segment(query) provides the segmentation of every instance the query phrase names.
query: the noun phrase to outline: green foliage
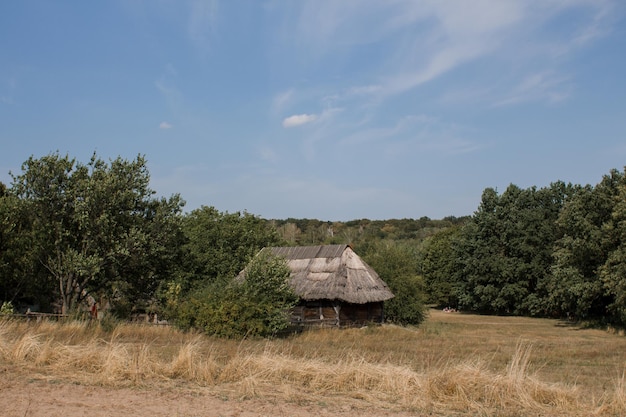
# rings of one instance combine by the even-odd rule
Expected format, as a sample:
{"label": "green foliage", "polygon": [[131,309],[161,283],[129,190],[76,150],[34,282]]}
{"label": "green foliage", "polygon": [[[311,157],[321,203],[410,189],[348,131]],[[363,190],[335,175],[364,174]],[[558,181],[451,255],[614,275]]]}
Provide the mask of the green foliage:
{"label": "green foliage", "polygon": [[270,222],[285,242],[290,245],[350,244],[361,248],[366,247],[368,243],[373,243],[383,240],[388,240],[418,243],[442,230],[452,226],[458,226],[469,220],[468,216],[458,218],[450,216],[440,220],[436,220],[425,217],[417,219],[399,219],[377,220],[361,219],[344,222],[337,221],[333,222],[313,219],[299,219],[289,218],[285,220],[271,220]]}
{"label": "green foliage", "polygon": [[455,246],[460,236],[461,231],[460,227],[451,227],[440,232],[425,241],[424,245],[420,251],[419,267],[422,275],[424,277],[427,302],[436,304],[440,306],[444,306],[458,308],[459,282],[457,281],[458,275],[456,272],[458,267]]}
{"label": "green foliage", "polygon": [[4,301],[0,307],[0,315],[11,315],[15,312],[13,304],[9,301]]}
{"label": "green foliage", "polygon": [[555,243],[554,258],[550,279],[547,286],[550,307],[560,314],[570,314],[580,318],[601,317],[607,315],[607,308],[612,309],[616,316],[607,318],[611,321],[622,321],[620,308],[615,302],[619,294],[620,271],[623,267],[621,260],[620,218],[625,196],[623,191],[626,181],[623,174],[613,170],[595,187],[587,186],[580,189],[563,208],[558,219],[558,224],[562,230],[562,237]]}
{"label": "green foliage", "polygon": [[524,190],[512,184],[500,197],[494,189],[485,189],[478,211],[462,230],[453,257],[459,261],[457,276],[459,304],[461,308],[489,313],[504,314],[544,314],[546,309],[545,303],[538,297],[544,296],[538,292],[545,284],[552,260],[552,249],[559,232],[556,220],[567,195],[571,192],[571,186],[555,182],[551,187],[538,190],[534,187]]}
{"label": "green foliage", "polygon": [[426,317],[426,311],[424,303],[424,283],[418,272],[418,258],[414,247],[393,242],[381,242],[369,248],[368,252],[363,255],[363,259],[370,265],[387,284],[396,297],[385,302],[385,316],[387,321],[404,325],[410,324],[416,325],[422,322]]}
{"label": "green foliage", "polygon": [[265,221],[246,212],[228,213],[219,211],[212,207],[203,206],[186,215],[183,222],[183,228],[187,241],[185,248],[187,281],[196,281],[203,285],[218,280],[226,280],[230,279],[241,271],[249,260],[263,247],[279,245],[280,240],[275,230]]}
{"label": "green foliage", "polygon": [[[194,292],[184,301],[178,305],[174,315],[177,324],[184,328],[199,328],[208,334],[231,338],[242,337],[270,337],[287,328],[289,324],[288,310],[296,304],[297,298],[288,283],[290,272],[285,260],[274,256],[268,251],[261,251],[249,264],[244,273],[245,278],[240,277],[224,285],[219,282],[213,282]],[[173,288],[171,292],[175,293],[177,289]]]}
{"label": "green foliage", "polygon": [[8,191],[0,194],[0,299],[11,300],[18,304],[33,304],[46,305],[47,297],[54,289],[45,278],[43,274],[38,273],[40,266],[35,256],[35,236],[31,233],[32,215],[31,204],[12,195]]}
{"label": "green foliage", "polygon": [[606,296],[610,297],[611,301],[607,307],[612,314],[615,322],[626,326],[626,187],[621,187],[617,199],[610,221],[604,225],[604,235],[606,239],[610,241],[610,245],[613,249],[609,251],[606,261],[600,268],[599,273]]}
{"label": "green foliage", "polygon": [[257,254],[247,266],[244,271],[245,279],[239,286],[241,290],[241,295],[257,301],[262,304],[283,306],[293,304],[298,300],[289,284],[290,270],[286,261],[282,258],[272,255],[270,250],[263,250]]}
{"label": "green foliage", "polygon": [[171,274],[179,262],[182,233],[179,224],[179,215],[184,202],[177,196],[167,199],[156,200],[148,186],[149,178],[145,160],[140,155],[133,161],[118,159],[106,163],[94,154],[86,165],[55,153],[38,159],[31,157],[22,166],[22,174],[13,177],[13,187],[8,191],[13,201],[4,199],[4,203],[18,207],[18,216],[9,226],[20,225],[19,236],[12,241],[13,267],[28,273],[27,277],[38,283],[45,283],[38,292],[61,303],[63,312],[70,312],[88,295],[103,295],[114,301],[130,304],[151,298],[164,275]]}
{"label": "green foliage", "polygon": [[577,186],[557,182],[543,189],[530,188],[525,190],[513,185],[509,186],[502,195],[489,188],[484,191],[479,208],[469,221],[456,231],[449,229],[436,235],[427,241],[420,250],[421,270],[426,283],[430,301],[440,304],[449,303],[456,295],[460,308],[488,313],[569,317],[626,325],[626,194],[626,174],[613,170],[595,186]]}

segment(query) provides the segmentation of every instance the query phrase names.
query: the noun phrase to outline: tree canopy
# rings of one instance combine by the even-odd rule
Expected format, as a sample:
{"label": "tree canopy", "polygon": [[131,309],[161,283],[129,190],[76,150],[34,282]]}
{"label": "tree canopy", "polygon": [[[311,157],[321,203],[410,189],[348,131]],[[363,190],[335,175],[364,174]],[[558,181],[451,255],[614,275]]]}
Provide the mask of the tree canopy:
{"label": "tree canopy", "polygon": [[422,322],[426,317],[426,311],[424,303],[424,285],[418,270],[418,259],[415,246],[389,241],[382,241],[367,250],[363,258],[378,274],[382,280],[386,282],[395,297],[385,303],[385,319],[391,322],[405,325],[409,324],[416,325]]}
{"label": "tree canopy", "polygon": [[265,220],[246,212],[239,212],[231,213],[218,211],[215,207],[202,206],[201,208],[194,210],[183,218],[183,230],[187,240],[185,244],[187,282],[205,283],[220,280],[229,280],[240,272],[254,255],[265,246],[277,246],[281,241],[275,229]]}
{"label": "tree canopy", "polygon": [[626,324],[625,284],[626,252],[624,244],[626,237],[626,178],[623,172],[613,170],[595,186],[588,185],[582,186],[556,182],[547,187],[522,189],[512,184],[500,195],[493,189],[485,188],[479,207],[470,220],[457,231],[443,232],[427,240],[422,253],[422,272],[432,300],[438,303],[456,301],[459,308],[493,314],[510,314],[561,317],[600,321],[622,326]]}
{"label": "tree canopy", "polygon": [[[3,232],[10,238],[11,250],[3,251],[4,265],[10,265],[3,276],[14,282],[21,273],[39,287],[39,293],[48,293],[64,314],[71,311],[88,296],[95,299],[105,295],[110,300],[124,300],[128,303],[148,299],[152,296],[162,277],[173,273],[180,259],[179,250],[182,234],[179,222],[183,202],[177,194],[168,199],[155,199],[149,185],[149,176],[145,160],[141,155],[132,161],[118,158],[107,163],[94,154],[86,165],[71,158],[54,153],[40,158],[31,157],[22,166],[22,174],[12,176],[13,182],[0,207],[14,209],[3,218]],[[12,296],[29,298],[29,291]]]}

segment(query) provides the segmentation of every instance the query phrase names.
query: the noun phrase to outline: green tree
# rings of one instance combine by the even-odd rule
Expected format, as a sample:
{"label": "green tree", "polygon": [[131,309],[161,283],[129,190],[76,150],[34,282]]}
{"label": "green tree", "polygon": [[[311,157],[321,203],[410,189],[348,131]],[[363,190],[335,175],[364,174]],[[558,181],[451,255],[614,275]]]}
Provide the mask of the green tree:
{"label": "green tree", "polygon": [[626,175],[622,175],[617,184],[617,191],[613,198],[614,202],[613,208],[610,219],[603,224],[603,246],[608,251],[606,259],[604,263],[599,269],[599,275],[604,289],[605,295],[608,299],[607,312],[611,321],[622,326],[626,325]]}
{"label": "green tree", "polygon": [[0,300],[10,301],[16,305],[41,305],[45,306],[50,303],[46,296],[54,289],[46,286],[46,281],[43,275],[38,273],[39,266],[35,259],[33,249],[35,242],[31,231],[33,212],[28,201],[21,200],[11,194],[9,190],[2,186],[3,190],[0,194]]}
{"label": "green tree", "polygon": [[399,324],[405,325],[409,324],[416,325],[422,322],[426,316],[426,311],[424,303],[424,283],[418,272],[418,257],[414,246],[387,241],[378,243],[368,247],[368,251],[362,257],[378,274],[387,284],[396,297],[385,303],[385,316],[388,321]]}
{"label": "green tree", "polygon": [[498,213],[499,197],[496,191],[490,187],[483,191],[481,202],[477,211],[470,222],[462,229],[462,237],[459,247],[460,258],[459,269],[462,285],[459,292],[459,303],[461,308],[469,310],[491,312],[499,310],[493,303],[498,297],[500,281],[507,263],[504,259],[504,249],[501,243],[501,224],[498,220]]}
{"label": "green tree", "polygon": [[623,187],[624,176],[614,169],[609,175],[605,175],[600,183],[594,187],[588,185],[579,189],[562,209],[557,222],[561,230],[561,237],[555,242],[554,261],[549,279],[546,284],[550,306],[555,313],[561,315],[570,314],[580,318],[601,317],[605,315],[607,305],[611,304],[610,296],[606,294],[604,285],[598,273],[603,265],[607,262],[608,256],[616,247],[617,242],[613,239],[605,239],[605,226],[611,222],[616,200],[619,196],[619,188]]}
{"label": "green tree", "polygon": [[458,275],[456,272],[458,267],[457,260],[457,251],[455,248],[456,242],[460,239],[461,227],[451,227],[438,233],[426,240],[423,246],[420,250],[420,260],[419,265],[421,274],[424,279],[427,296],[427,301],[442,306],[447,306],[458,308]]}
{"label": "green tree", "polygon": [[228,281],[238,274],[246,265],[249,260],[263,247],[280,245],[281,241],[275,229],[267,222],[247,212],[238,212],[234,213],[220,212],[213,207],[202,206],[185,216],[183,223],[183,229],[188,242],[185,244],[187,281],[204,284],[218,280]]}
{"label": "green tree", "polygon": [[295,223],[285,223],[284,225],[277,227],[277,231],[284,241],[291,245],[295,245],[295,244],[299,243],[302,233]]}
{"label": "green tree", "polygon": [[605,262],[599,269],[599,274],[605,294],[610,300],[607,306],[612,321],[623,326],[626,325],[626,193],[622,187],[620,200],[616,205],[612,217],[612,221],[605,226],[605,233],[615,240],[615,248],[609,253]]}
{"label": "green tree", "polygon": [[132,303],[139,297],[152,297],[164,273],[171,270],[163,266],[174,259],[178,241],[182,235],[176,223],[183,203],[179,196],[158,200],[152,197],[154,193],[149,187],[149,176],[145,159],[139,155],[134,162],[118,158],[108,164],[94,155],[86,165],[66,156],[62,157],[57,153],[38,158],[30,157],[22,166],[22,174],[13,177],[12,194],[28,205],[34,258],[56,285],[56,294],[63,312],[70,312],[88,295],[106,295],[109,299]]}
{"label": "green tree", "polygon": [[471,222],[463,229],[457,257],[461,260],[458,281],[462,282],[460,296],[461,307],[467,309],[500,314],[546,314],[545,294],[538,291],[544,284],[551,267],[553,246],[559,234],[556,219],[572,187],[559,182],[538,190],[534,187],[523,189],[511,184],[500,197],[493,189],[486,189],[481,203]]}

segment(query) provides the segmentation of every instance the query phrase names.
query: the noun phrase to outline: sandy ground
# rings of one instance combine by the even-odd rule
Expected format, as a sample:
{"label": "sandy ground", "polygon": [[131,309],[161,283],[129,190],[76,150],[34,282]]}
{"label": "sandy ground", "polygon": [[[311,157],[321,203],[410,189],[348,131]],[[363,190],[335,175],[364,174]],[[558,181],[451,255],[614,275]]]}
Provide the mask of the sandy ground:
{"label": "sandy ground", "polygon": [[265,399],[235,400],[223,398],[207,389],[201,388],[113,388],[85,385],[20,375],[0,369],[0,415],[7,417],[74,417],[83,416],[87,417],[142,416],[158,417],[163,416],[216,416],[233,417],[288,416],[300,417],[307,416],[355,416],[364,417],[387,416],[415,416],[416,414],[369,408],[364,403],[357,407],[350,405],[304,404],[278,403]]}

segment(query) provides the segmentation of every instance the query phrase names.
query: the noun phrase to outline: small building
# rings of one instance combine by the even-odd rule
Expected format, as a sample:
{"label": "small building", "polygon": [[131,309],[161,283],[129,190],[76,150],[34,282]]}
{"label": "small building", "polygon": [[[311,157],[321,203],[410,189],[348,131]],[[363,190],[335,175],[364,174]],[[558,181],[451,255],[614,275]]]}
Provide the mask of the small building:
{"label": "small building", "polygon": [[291,271],[290,283],[294,291],[300,298],[300,302],[291,312],[291,324],[311,325],[316,324],[338,326],[347,326],[364,324],[370,322],[382,323],[384,319],[384,302],[394,297],[387,285],[370,266],[365,263],[352,249],[349,245],[325,245],[321,246],[287,247],[275,247],[263,249],[270,250],[275,255],[285,258]]}

